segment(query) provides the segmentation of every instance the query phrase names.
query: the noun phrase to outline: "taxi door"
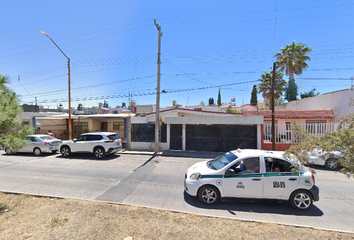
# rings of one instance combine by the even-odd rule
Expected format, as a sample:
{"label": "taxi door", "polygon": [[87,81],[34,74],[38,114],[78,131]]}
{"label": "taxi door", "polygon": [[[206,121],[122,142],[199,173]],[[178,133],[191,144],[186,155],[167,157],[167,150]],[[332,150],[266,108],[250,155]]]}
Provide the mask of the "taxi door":
{"label": "taxi door", "polygon": [[229,168],[233,170],[235,174],[228,174],[225,172],[222,185],[223,191],[223,197],[248,198],[262,198],[262,174],[260,174],[259,169],[260,160],[259,157],[252,157],[254,158],[249,158],[238,161],[236,164]]}
{"label": "taxi door", "polygon": [[263,176],[263,192],[264,198],[275,199],[288,199],[292,191],[297,188],[300,178],[299,173],[291,173],[291,164],[287,161],[280,159],[272,158],[271,163],[269,168]]}

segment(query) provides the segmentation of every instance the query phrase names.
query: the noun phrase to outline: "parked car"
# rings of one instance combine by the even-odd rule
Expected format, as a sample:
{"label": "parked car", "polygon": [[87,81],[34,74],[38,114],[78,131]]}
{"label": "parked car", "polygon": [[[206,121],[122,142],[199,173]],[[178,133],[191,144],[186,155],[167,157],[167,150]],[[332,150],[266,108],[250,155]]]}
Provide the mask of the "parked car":
{"label": "parked car", "polygon": [[342,155],[341,153],[337,151],[328,153],[319,149],[315,149],[309,153],[308,162],[310,164],[325,166],[327,169],[332,170],[338,170],[340,167],[340,163],[339,165],[338,159],[342,157]]}
{"label": "parked car", "polygon": [[[315,176],[293,156],[289,159],[283,156],[284,152],[276,151],[269,151],[245,149],[243,150],[238,149],[233,151],[228,152],[212,160],[200,162],[195,164],[186,171],[184,183],[185,190],[189,195],[199,197],[200,201],[206,204],[214,204],[221,200],[226,200],[235,198],[288,200],[293,207],[300,210],[310,209],[314,201],[319,201],[319,189],[315,184]],[[295,168],[295,172],[291,171]]]}
{"label": "parked car", "polygon": [[[36,134],[34,135],[27,135],[26,139],[28,143],[23,147],[19,150],[17,152],[32,152],[37,156],[41,155],[43,152],[52,153],[56,153],[59,149],[59,145],[60,147],[61,140],[48,135],[44,135]],[[6,155],[7,154],[14,154],[15,152],[12,152],[9,148],[5,148]]]}
{"label": "parked car", "polygon": [[101,159],[99,158],[104,158],[107,154],[112,154],[118,151],[122,148],[121,140],[117,134],[112,132],[95,132],[93,133],[87,133],[83,134],[72,140],[68,141],[63,141],[60,147],[60,151],[63,157],[67,157],[74,153],[94,153],[95,157]]}

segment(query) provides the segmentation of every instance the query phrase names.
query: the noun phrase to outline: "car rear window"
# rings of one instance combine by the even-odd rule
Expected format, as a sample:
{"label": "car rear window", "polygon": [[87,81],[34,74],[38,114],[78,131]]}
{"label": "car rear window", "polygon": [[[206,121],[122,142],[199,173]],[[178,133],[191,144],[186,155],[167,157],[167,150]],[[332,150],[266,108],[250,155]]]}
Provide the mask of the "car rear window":
{"label": "car rear window", "polygon": [[52,137],[48,135],[49,136],[44,136],[38,137],[42,140],[51,140],[56,139]]}
{"label": "car rear window", "polygon": [[112,134],[114,135],[108,135],[107,137],[111,140],[115,140],[119,139],[119,136],[116,134]]}

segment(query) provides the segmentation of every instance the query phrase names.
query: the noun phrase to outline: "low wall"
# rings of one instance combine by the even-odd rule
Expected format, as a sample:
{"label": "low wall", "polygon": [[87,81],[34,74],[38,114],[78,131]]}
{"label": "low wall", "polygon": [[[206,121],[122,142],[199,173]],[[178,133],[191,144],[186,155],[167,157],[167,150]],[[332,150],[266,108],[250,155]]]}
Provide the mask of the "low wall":
{"label": "low wall", "polygon": [[[275,144],[276,148],[275,150],[278,151],[284,151],[288,150],[291,146],[291,145],[295,145],[294,144],[288,143],[277,143]],[[273,147],[272,143],[266,143],[262,142],[262,150],[273,150],[272,145]]]}
{"label": "low wall", "polygon": [[[154,151],[155,144],[153,143],[155,142],[131,142],[131,145],[130,150],[145,150],[149,151],[150,150]],[[169,144],[167,143],[159,143],[159,151],[168,151],[169,149]]]}

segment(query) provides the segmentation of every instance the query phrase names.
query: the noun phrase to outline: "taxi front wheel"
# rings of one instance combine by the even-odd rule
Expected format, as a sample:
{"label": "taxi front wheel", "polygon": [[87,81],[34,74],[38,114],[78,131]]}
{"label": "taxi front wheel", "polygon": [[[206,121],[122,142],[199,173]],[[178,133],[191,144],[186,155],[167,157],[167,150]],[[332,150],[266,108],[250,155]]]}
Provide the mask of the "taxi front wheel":
{"label": "taxi front wheel", "polygon": [[219,200],[219,192],[215,187],[211,186],[205,186],[201,187],[198,194],[200,201],[201,201],[206,204],[214,204],[218,202]]}
{"label": "taxi front wheel", "polygon": [[299,210],[306,210],[312,206],[313,201],[312,197],[310,193],[304,190],[298,190],[294,192],[293,192],[289,200],[292,207]]}

